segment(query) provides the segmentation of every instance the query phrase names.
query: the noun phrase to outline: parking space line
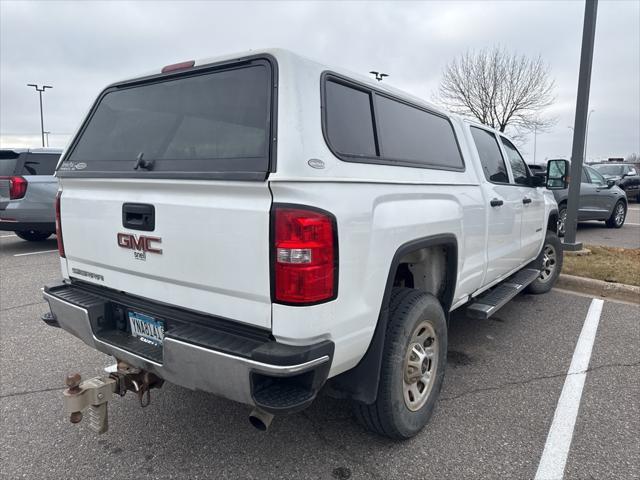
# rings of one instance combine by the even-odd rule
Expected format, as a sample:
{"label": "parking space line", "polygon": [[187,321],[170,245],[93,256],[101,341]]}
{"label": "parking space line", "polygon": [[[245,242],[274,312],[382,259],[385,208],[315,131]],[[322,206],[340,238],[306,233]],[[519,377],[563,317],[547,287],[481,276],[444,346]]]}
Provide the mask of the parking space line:
{"label": "parking space line", "polygon": [[13,234],[10,234],[6,235],[0,235],[0,238],[6,238],[13,237],[17,237],[17,235]]}
{"label": "parking space line", "polygon": [[624,225],[639,226],[640,226],[640,223],[637,223],[625,222]]}
{"label": "parking space line", "polygon": [[15,254],[12,256],[17,257],[31,255],[46,253],[50,253],[57,252],[59,251],[56,249],[52,250],[42,251],[23,253],[19,254]]}
{"label": "parking space line", "polygon": [[562,479],[572,439],[588,367],[604,302],[600,299],[593,299],[590,306],[580,334],[551,425],[541,459],[536,473],[535,480],[558,480]]}

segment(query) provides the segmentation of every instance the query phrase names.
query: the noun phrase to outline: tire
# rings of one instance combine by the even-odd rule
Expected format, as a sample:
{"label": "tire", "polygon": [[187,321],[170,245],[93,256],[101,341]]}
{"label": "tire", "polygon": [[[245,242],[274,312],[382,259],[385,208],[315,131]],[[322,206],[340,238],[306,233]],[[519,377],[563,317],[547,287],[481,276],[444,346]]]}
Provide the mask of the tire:
{"label": "tire", "polygon": [[559,205],[558,221],[557,230],[557,235],[561,238],[565,236],[566,227],[567,203]]}
{"label": "tire", "polygon": [[563,247],[557,235],[551,231],[547,231],[543,247],[538,257],[529,266],[529,268],[534,268],[541,271],[541,275],[526,288],[526,292],[533,294],[540,294],[545,293],[551,290],[556,282],[562,269],[563,259]]}
{"label": "tire", "polygon": [[24,240],[32,242],[40,242],[45,240],[49,238],[54,232],[45,232],[34,230],[27,230],[25,231],[18,231],[14,233],[19,237]]}
{"label": "tire", "polygon": [[436,401],[442,386],[445,371],[447,348],[447,326],[445,314],[437,298],[432,295],[410,288],[394,288],[390,300],[389,317],[383,354],[377,398],[373,404],[354,403],[355,418],[367,429],[381,435],[394,439],[408,439],[420,432],[428,422],[434,410]]}
{"label": "tire", "polygon": [[624,201],[619,200],[614,207],[611,216],[605,222],[607,227],[612,228],[621,228],[624,224],[626,217],[627,211],[627,207]]}

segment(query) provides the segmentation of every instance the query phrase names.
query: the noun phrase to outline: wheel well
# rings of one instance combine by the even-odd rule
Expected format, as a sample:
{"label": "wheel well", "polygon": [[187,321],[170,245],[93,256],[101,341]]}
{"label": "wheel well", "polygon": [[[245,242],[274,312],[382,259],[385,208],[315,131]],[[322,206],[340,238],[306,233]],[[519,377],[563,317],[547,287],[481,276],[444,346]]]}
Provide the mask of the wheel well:
{"label": "wheel well", "polygon": [[451,275],[447,270],[447,263],[452,254],[451,248],[446,245],[435,245],[417,249],[407,253],[399,260],[393,282],[393,287],[410,287],[434,295],[440,302],[446,310],[450,305],[451,299],[447,297],[447,283],[452,280]]}
{"label": "wheel well", "polygon": [[557,233],[558,229],[558,212],[554,210],[549,216],[547,227],[547,230],[552,232]]}
{"label": "wheel well", "polygon": [[399,248],[392,259],[376,326],[371,342],[364,356],[354,368],[329,380],[327,384],[327,393],[337,398],[349,398],[367,404],[373,403],[377,396],[382,356],[384,348],[389,315],[389,304],[392,287],[397,286],[405,286],[418,289],[435,295],[439,300],[447,316],[453,300],[457,278],[458,253],[456,236],[449,234],[441,234],[408,242]]}

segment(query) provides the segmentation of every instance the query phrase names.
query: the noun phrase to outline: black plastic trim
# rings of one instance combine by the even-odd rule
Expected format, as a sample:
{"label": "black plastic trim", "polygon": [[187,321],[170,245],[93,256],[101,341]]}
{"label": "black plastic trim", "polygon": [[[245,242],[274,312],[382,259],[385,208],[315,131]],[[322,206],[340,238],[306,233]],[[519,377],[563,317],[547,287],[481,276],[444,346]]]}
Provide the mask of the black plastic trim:
{"label": "black plastic trim", "polygon": [[[272,302],[283,305],[300,307],[317,305],[329,302],[334,300],[338,297],[339,275],[339,253],[338,230],[336,217],[330,212],[320,208],[307,205],[287,203],[277,203],[273,202],[271,206],[270,213],[270,231],[269,235],[270,249],[270,280],[271,298]],[[334,248],[334,295],[326,299],[314,302],[297,303],[293,302],[285,302],[277,300],[275,294],[275,211],[279,208],[287,208],[305,210],[322,214],[330,218],[332,224]]]}
{"label": "black plastic trim", "polygon": [[[449,117],[442,113],[428,108],[423,105],[417,104],[405,99],[331,71],[324,71],[321,75],[321,120],[323,136],[326,144],[334,156],[343,161],[357,163],[375,164],[447,171],[462,172],[466,171],[466,166],[456,131]],[[434,165],[384,157],[383,151],[384,146],[380,140],[379,123],[376,104],[376,96],[381,96],[442,118],[446,120],[451,128],[463,167],[448,167],[441,165]],[[368,93],[370,97],[374,135],[374,139],[378,156],[374,157],[341,153],[333,146],[327,134],[326,101],[326,81],[332,81]]]}
{"label": "black plastic trim", "polygon": [[[217,62],[177,71],[152,75],[129,81],[115,83],[108,86],[100,93],[63,156],[59,160],[55,176],[62,178],[134,178],[224,180],[253,181],[265,181],[270,173],[276,171],[277,143],[278,82],[279,75],[277,59],[269,54],[258,54],[245,57]],[[219,172],[205,171],[151,171],[111,172],[97,171],[93,172],[79,171],[60,171],[60,167],[73,152],[78,142],[104,96],[111,91],[186,77],[210,73],[215,71],[247,66],[252,63],[261,61],[267,63],[271,74],[269,129],[268,171],[229,171]]]}
{"label": "black plastic trim", "polygon": [[52,234],[55,233],[55,222],[25,222],[19,221],[15,222],[11,221],[4,221],[0,220],[0,231],[9,231],[18,232],[32,230],[36,230],[46,232],[50,231]]}
{"label": "black plastic trim", "polygon": [[435,246],[443,246],[449,248],[450,258],[447,258],[446,284],[442,299],[443,309],[448,318],[449,311],[452,304],[457,280],[458,246],[456,237],[452,234],[440,234],[415,240],[404,244],[397,250],[391,262],[378,320],[373,337],[365,355],[354,368],[329,380],[328,385],[328,394],[338,398],[347,398],[367,404],[374,403],[377,397],[382,358],[385,342],[389,311],[389,302],[395,276],[401,259],[410,252],[423,248]]}

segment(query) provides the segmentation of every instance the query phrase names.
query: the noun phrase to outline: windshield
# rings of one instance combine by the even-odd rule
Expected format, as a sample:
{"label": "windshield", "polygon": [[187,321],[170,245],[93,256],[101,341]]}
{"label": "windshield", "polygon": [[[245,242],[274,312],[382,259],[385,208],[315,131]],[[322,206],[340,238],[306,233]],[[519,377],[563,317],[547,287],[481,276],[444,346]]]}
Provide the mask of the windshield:
{"label": "windshield", "polygon": [[239,67],[131,87],[112,89],[103,96],[72,150],[59,169],[62,173],[70,171],[132,173],[142,158],[145,167],[137,171],[170,172],[267,172],[269,167],[270,89],[270,73],[267,62],[261,61],[259,65]]}
{"label": "windshield", "polygon": [[600,165],[593,165],[593,168],[597,170],[600,174],[605,175],[622,175],[624,166],[620,165],[607,165],[604,164]]}

